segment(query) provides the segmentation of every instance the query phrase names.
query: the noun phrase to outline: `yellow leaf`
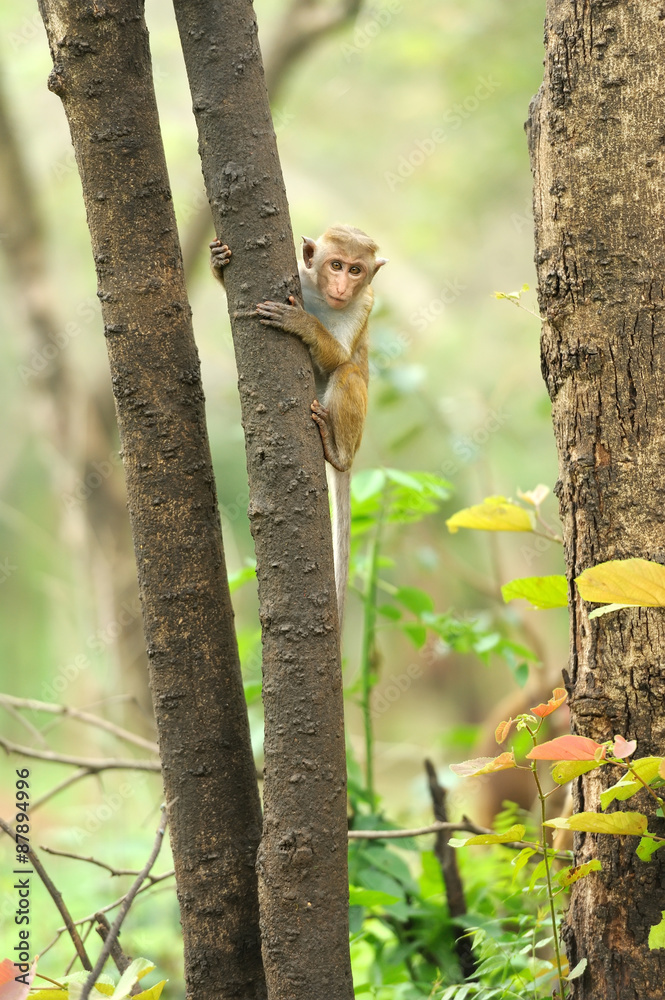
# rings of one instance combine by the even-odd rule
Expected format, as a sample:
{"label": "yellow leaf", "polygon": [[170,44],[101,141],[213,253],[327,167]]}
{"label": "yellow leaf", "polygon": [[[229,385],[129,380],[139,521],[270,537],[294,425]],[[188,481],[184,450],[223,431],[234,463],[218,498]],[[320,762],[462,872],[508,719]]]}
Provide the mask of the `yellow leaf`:
{"label": "yellow leaf", "polygon": [[543,484],[538,484],[533,490],[525,491],[518,490],[517,494],[519,498],[529,503],[535,507],[539,507],[548,495],[550,491],[549,487]]}
{"label": "yellow leaf", "polygon": [[575,579],[581,596],[585,601],[600,603],[650,607],[665,606],[665,567],[659,563],[640,558],[630,558],[601,563],[584,571]]}
{"label": "yellow leaf", "polygon": [[596,768],[604,762],[567,760],[557,762],[552,769],[552,777],[555,782],[560,785],[564,784],[583,774]]}
{"label": "yellow leaf", "polygon": [[560,817],[547,821],[545,825],[561,829],[585,832],[641,836],[646,832],[648,823],[646,815],[636,812],[617,812],[610,814],[591,812],[582,812],[569,817]]}
{"label": "yellow leaf", "polygon": [[526,509],[501,496],[493,496],[485,499],[481,504],[460,510],[451,516],[445,523],[452,534],[462,527],[478,530],[501,531],[514,531],[529,532],[534,530],[534,524],[532,516]]}
{"label": "yellow leaf", "polygon": [[521,824],[515,824],[502,834],[484,834],[473,836],[465,841],[465,846],[496,844],[518,842],[522,840],[525,834],[525,826]]}
{"label": "yellow leaf", "polygon": [[461,777],[468,777],[491,773],[502,770],[516,767],[516,763],[513,751],[507,751],[494,758],[486,757],[482,757],[469,760],[456,764],[450,765],[451,770]]}

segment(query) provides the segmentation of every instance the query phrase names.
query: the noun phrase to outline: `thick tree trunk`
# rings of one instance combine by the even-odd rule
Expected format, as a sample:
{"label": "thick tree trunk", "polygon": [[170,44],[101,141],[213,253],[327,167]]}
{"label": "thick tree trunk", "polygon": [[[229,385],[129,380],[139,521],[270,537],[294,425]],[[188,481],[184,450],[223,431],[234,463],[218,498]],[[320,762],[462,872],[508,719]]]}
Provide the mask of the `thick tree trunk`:
{"label": "thick tree trunk", "polygon": [[184,937],[188,995],[200,1000],[261,998],[265,993],[259,945],[257,888],[254,864],[260,830],[260,809],[230,603],[207,434],[198,360],[183,279],[182,264],[154,97],[142,0],[39,0],[55,65],[48,86],[63,99],[80,171],[96,267],[119,424],[161,756]]}
{"label": "thick tree trunk", "polygon": [[[602,560],[638,556],[665,562],[665,75],[663,69],[665,17],[661,0],[590,0],[549,0],[547,7],[545,81],[531,108],[528,132],[535,181],[536,257],[543,324],[542,367],[553,405],[553,420],[559,455],[559,495],[569,579]],[[661,1000],[665,981],[665,951],[648,949],[647,934],[665,907],[665,854],[644,865],[635,856],[636,839],[577,835],[577,863],[598,856],[604,870],[574,884],[565,935],[571,967],[584,957],[589,958],[585,977],[574,982],[572,996],[586,1000]],[[665,647],[665,617],[661,610],[629,609],[593,620],[571,585],[571,649],[567,683],[574,731],[602,742],[617,733],[638,740],[638,756],[663,753],[665,734],[663,651]],[[599,810],[599,792],[618,777],[601,768],[582,779],[576,793],[576,810]],[[629,804],[654,814],[647,793]],[[650,829],[662,829],[661,821],[650,818]]]}
{"label": "thick tree trunk", "polygon": [[315,391],[309,353],[297,339],[261,325],[253,312],[256,303],[267,298],[285,301],[288,294],[300,294],[291,228],[262,68],[255,18],[250,0],[174,0],[193,99],[206,184],[218,234],[234,255],[224,274],[237,360],[250,489],[250,521],[256,549],[263,645],[265,728],[264,826],[258,866],[264,965],[270,998],[274,1000],[344,1000],[353,996],[348,936],[346,780],[342,689],[329,512],[321,441],[309,410]]}

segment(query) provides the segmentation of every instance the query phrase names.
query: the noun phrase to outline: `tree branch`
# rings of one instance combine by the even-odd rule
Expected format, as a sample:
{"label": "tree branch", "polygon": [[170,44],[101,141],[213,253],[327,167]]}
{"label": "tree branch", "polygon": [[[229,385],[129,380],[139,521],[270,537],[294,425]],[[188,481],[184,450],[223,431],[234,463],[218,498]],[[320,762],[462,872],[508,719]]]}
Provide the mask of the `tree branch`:
{"label": "tree branch", "polygon": [[142,759],[104,758],[85,758],[67,754],[63,754],[52,751],[40,751],[14,743],[4,737],[0,737],[0,746],[9,754],[15,753],[31,758],[54,763],[58,763],[80,767],[91,773],[96,773],[106,770],[140,770],[158,772],[162,769],[158,760],[150,761]]}
{"label": "tree branch", "polygon": [[150,856],[126,895],[120,910],[106,937],[104,944],[97,961],[81,991],[80,1000],[88,1000],[91,990],[102,971],[105,963],[117,941],[121,926],[135,897],[156,860],[161,847],[168,820],[167,808],[163,806],[163,812]]}
{"label": "tree branch", "polygon": [[[87,857],[71,852],[62,851],[41,845],[41,849],[47,853],[53,855],[81,861],[98,866],[106,870],[114,877],[126,876],[131,875],[137,876],[141,873],[135,869],[118,869],[102,861],[91,856]],[[154,876],[149,874],[145,877],[153,884],[162,880],[175,874],[174,868],[158,876]]]}
{"label": "tree branch", "polygon": [[0,705],[16,708],[30,710],[68,717],[106,731],[120,739],[133,744],[154,754],[158,754],[158,747],[156,742],[148,740],[96,715],[69,706],[52,703],[48,703],[33,699],[15,697],[4,693],[0,693]]}
{"label": "tree branch", "polygon": [[[65,923],[65,927],[69,933],[73,943],[84,969],[91,970],[92,966],[73,920],[64,902],[60,893],[48,875],[33,849],[29,847],[27,854],[30,861],[55,904]],[[4,820],[0,817],[0,828],[18,844],[17,835]]]}

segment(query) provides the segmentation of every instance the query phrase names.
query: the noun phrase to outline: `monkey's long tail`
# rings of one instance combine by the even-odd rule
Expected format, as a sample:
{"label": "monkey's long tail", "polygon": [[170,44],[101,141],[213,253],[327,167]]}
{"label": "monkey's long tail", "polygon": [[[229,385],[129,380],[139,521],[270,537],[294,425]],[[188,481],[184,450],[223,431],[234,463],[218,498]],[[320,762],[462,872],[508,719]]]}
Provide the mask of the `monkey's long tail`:
{"label": "monkey's long tail", "polygon": [[343,623],[345,599],[349,569],[351,517],[350,512],[350,487],[351,475],[350,471],[341,472],[328,464],[326,466],[330,491],[332,498],[332,523],[334,566],[339,624],[341,634]]}

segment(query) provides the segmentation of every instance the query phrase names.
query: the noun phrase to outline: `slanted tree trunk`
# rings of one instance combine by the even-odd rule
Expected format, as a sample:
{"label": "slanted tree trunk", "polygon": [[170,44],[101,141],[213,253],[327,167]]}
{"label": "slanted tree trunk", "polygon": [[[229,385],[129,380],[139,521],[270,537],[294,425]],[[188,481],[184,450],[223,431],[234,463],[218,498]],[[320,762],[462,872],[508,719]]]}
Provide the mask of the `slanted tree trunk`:
{"label": "slanted tree trunk", "polygon": [[349,955],[348,920],[346,781],[342,687],[329,513],[321,440],[309,412],[315,389],[309,353],[297,339],[261,325],[253,312],[256,303],[267,298],[285,301],[289,294],[300,295],[290,222],[265,85],[254,13],[250,0],[175,0],[174,4],[190,82],[206,185],[218,234],[234,254],[224,273],[237,362],[250,487],[250,523],[256,550],[262,630],[265,722],[264,826],[258,866],[264,964],[270,1000],[346,1000],[353,996]]}
{"label": "slanted tree trunk", "polygon": [[[665,82],[663,67],[665,16],[661,0],[594,0],[584,3],[547,0],[545,81],[531,108],[528,132],[535,181],[536,259],[543,326],[542,351],[543,372],[553,404],[553,420],[559,456],[559,496],[569,579],[602,560],[638,556],[665,562]],[[665,907],[665,852],[646,865],[635,857],[636,839],[579,834],[576,838],[576,863],[598,856],[604,870],[574,884],[565,937],[571,967],[586,956],[588,971],[571,985],[575,1000],[661,1000],[665,986],[665,950],[648,950],[647,935]],[[638,756],[662,755],[665,747],[665,616],[662,610],[628,609],[593,620],[571,584],[571,649],[567,680],[573,731],[603,742],[617,733],[638,740]],[[599,792],[619,777],[602,768],[582,778],[576,792],[576,810],[599,810]],[[653,816],[654,808],[645,792],[629,804]],[[650,829],[663,831],[662,821],[650,818]]]}
{"label": "slanted tree trunk", "polygon": [[224,559],[197,354],[183,279],[182,264],[156,109],[142,0],[39,0],[54,63],[48,86],[63,100],[81,176],[97,274],[119,425],[160,749],[183,930],[188,996],[201,1000],[261,998],[266,994],[260,952],[255,861],[261,818]]}

